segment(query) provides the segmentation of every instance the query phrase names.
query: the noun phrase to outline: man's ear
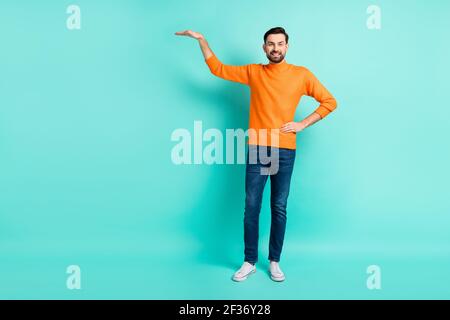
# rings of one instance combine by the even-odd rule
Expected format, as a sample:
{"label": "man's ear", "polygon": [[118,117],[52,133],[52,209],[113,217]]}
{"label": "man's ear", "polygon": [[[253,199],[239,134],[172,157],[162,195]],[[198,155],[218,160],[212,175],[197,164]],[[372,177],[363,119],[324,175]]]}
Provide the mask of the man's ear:
{"label": "man's ear", "polygon": [[266,50],[266,46],[264,43],[262,46],[264,53]]}

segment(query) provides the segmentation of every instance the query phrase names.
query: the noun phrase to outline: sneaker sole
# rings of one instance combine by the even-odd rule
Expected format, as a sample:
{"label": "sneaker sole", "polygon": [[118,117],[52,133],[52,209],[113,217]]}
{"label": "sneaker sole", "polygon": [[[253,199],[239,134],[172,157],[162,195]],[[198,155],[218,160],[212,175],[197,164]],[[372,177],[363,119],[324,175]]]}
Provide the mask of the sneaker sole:
{"label": "sneaker sole", "polygon": [[241,282],[247,280],[249,276],[255,273],[256,271],[256,269],[253,270],[245,276],[241,278],[238,278],[232,277],[232,280],[236,282]]}

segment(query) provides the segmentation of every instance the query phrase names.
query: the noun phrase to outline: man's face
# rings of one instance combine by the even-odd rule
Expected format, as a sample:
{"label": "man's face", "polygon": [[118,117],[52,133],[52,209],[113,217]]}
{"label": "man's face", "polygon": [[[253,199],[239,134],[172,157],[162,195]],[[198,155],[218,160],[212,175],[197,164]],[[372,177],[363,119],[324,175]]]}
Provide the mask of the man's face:
{"label": "man's face", "polygon": [[279,63],[283,61],[287,52],[288,48],[288,44],[286,43],[285,34],[271,34],[267,37],[266,42],[263,46],[263,49],[266,54],[267,58],[273,63]]}

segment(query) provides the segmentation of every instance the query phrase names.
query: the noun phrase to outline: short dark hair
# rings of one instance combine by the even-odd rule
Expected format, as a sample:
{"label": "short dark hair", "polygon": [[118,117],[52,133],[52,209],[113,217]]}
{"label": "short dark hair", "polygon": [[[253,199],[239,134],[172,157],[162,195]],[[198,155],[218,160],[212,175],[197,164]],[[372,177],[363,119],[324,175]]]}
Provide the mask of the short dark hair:
{"label": "short dark hair", "polygon": [[267,37],[271,34],[283,34],[285,35],[286,43],[288,43],[289,37],[284,28],[280,27],[274,27],[267,31],[264,35],[264,43],[266,43]]}

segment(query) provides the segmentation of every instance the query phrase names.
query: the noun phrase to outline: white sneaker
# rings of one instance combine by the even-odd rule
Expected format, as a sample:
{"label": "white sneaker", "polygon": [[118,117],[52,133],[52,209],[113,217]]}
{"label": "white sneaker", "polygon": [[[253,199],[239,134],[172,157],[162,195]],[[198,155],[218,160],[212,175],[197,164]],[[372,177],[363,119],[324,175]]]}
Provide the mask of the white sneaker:
{"label": "white sneaker", "polygon": [[235,281],[240,282],[245,280],[249,277],[248,276],[256,272],[256,267],[250,263],[248,262],[244,262],[240,269],[233,274],[232,280]]}
{"label": "white sneaker", "polygon": [[272,261],[270,261],[270,265],[269,270],[270,276],[272,280],[277,282],[281,282],[285,280],[285,276],[280,267],[278,262]]}

